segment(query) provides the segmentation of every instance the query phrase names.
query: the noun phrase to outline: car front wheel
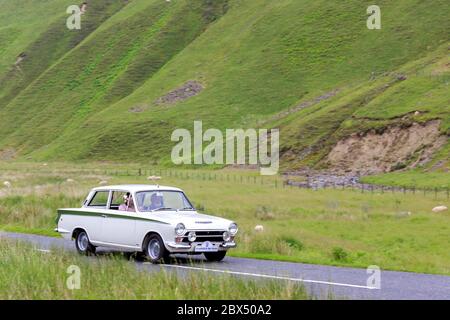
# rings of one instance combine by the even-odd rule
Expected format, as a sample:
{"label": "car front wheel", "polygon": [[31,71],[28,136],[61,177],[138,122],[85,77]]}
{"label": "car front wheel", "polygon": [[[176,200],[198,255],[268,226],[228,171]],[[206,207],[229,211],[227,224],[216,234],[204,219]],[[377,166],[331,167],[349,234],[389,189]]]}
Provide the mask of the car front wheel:
{"label": "car front wheel", "polygon": [[217,262],[221,261],[225,258],[226,254],[226,251],[219,251],[217,252],[210,252],[204,253],[205,256],[207,260],[213,262]]}
{"label": "car front wheel", "polygon": [[77,251],[81,254],[86,255],[95,254],[96,248],[90,243],[89,238],[86,232],[85,231],[81,231],[79,232],[78,232],[75,238],[75,243]]}
{"label": "car front wheel", "polygon": [[169,253],[166,249],[162,240],[160,236],[159,236],[155,234],[150,236],[146,242],[145,251],[146,257],[153,263],[168,262],[169,260]]}

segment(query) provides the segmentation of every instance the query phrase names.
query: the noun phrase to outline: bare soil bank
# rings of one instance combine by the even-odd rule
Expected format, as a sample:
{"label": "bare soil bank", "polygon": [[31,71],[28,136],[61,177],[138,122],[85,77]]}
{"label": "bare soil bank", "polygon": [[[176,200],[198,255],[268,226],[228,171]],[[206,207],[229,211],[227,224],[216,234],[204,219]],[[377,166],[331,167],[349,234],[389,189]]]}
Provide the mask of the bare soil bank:
{"label": "bare soil bank", "polygon": [[408,127],[397,126],[399,125],[389,127],[383,133],[378,133],[374,130],[364,134],[354,134],[338,142],[337,144],[327,156],[326,161],[327,166],[337,172],[355,173],[363,175],[381,173],[407,168],[412,168],[424,164],[429,161],[434,153],[447,142],[448,138],[439,131],[440,122],[438,119],[422,124],[415,123]]}

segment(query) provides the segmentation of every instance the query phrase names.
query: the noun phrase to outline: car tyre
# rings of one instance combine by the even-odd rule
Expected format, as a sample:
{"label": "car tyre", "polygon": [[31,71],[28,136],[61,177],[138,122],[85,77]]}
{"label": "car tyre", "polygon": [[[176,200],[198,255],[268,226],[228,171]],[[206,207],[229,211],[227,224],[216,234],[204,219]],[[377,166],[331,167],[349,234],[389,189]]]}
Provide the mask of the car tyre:
{"label": "car tyre", "polygon": [[204,255],[207,260],[211,262],[219,262],[223,260],[225,258],[227,251],[219,251],[217,252],[205,252]]}
{"label": "car tyre", "polygon": [[153,263],[166,263],[170,261],[169,253],[165,247],[163,242],[160,236],[155,234],[149,236],[146,242],[144,252],[148,260]]}
{"label": "car tyre", "polygon": [[87,234],[83,229],[82,231],[78,232],[75,237],[75,242],[76,248],[78,252],[79,253],[83,255],[91,255],[95,254],[96,250],[96,247],[91,244],[89,238]]}
{"label": "car tyre", "polygon": [[141,262],[145,261],[146,257],[145,253],[141,252],[137,252],[135,258],[136,261]]}

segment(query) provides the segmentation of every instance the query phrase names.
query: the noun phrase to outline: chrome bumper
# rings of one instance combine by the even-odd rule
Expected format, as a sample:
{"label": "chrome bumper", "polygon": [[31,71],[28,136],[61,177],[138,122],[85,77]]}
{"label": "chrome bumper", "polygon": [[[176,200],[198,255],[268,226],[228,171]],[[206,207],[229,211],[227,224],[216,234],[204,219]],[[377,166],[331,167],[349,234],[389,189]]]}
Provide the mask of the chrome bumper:
{"label": "chrome bumper", "polygon": [[63,229],[59,228],[55,228],[54,231],[60,233],[70,233],[70,231]]}
{"label": "chrome bumper", "polygon": [[[171,249],[172,249],[177,252],[195,252],[195,245],[182,243],[169,242],[165,244]],[[213,241],[214,244],[218,244],[219,249],[228,249],[236,247],[236,243],[234,242],[218,243],[214,243]],[[198,242],[194,242],[193,244],[198,244]]]}
{"label": "chrome bumper", "polygon": [[222,243],[224,244],[220,245],[220,247],[228,249],[228,248],[232,248],[236,247],[236,243],[234,242],[228,242],[226,243]]}
{"label": "chrome bumper", "polygon": [[179,244],[174,242],[170,242],[166,244],[168,245],[167,246],[173,249],[187,249],[185,250],[191,249],[191,245],[187,244]]}

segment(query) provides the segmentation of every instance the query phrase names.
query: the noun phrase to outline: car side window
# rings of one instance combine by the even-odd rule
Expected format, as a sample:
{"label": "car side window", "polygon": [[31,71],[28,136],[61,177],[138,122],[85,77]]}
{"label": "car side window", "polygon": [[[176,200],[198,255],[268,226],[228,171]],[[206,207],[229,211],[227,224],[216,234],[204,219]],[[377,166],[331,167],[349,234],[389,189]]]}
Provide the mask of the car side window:
{"label": "car side window", "polygon": [[124,203],[124,196],[128,195],[127,194],[127,192],[119,191],[113,191],[112,196],[110,207],[111,210],[119,210],[120,205]]}
{"label": "car side window", "polygon": [[108,201],[109,195],[109,191],[97,191],[91,200],[88,206],[90,207],[105,208],[106,208]]}

